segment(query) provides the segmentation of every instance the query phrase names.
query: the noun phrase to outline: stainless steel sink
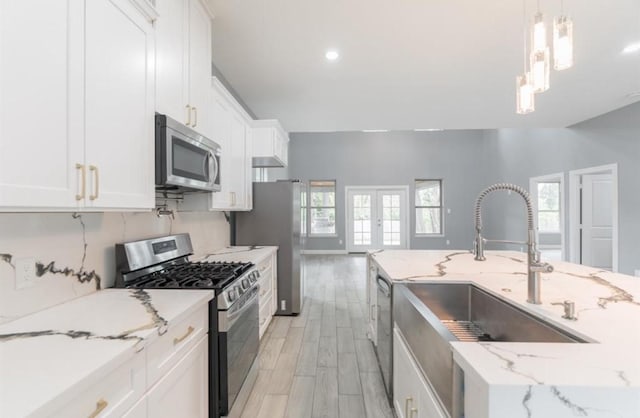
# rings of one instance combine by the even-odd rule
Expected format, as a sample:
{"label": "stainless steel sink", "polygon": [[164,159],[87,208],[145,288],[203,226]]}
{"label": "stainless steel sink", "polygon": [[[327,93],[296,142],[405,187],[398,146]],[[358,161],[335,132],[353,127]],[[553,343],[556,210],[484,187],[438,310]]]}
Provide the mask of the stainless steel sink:
{"label": "stainless steel sink", "polygon": [[470,342],[484,341],[511,342],[583,343],[588,341],[571,334],[528,313],[506,301],[492,295],[470,284],[460,283],[417,283],[394,285],[394,320],[412,351],[425,376],[437,394],[443,406],[452,417],[461,416],[459,409],[462,400],[458,399],[460,384],[455,376],[453,358],[450,343],[455,341]]}

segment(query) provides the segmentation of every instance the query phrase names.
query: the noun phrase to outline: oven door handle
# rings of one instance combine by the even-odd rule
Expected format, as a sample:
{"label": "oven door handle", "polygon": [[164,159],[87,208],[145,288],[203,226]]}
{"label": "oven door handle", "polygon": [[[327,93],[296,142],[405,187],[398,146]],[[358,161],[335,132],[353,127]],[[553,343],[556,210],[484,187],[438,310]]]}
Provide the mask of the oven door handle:
{"label": "oven door handle", "polygon": [[249,290],[254,293],[250,298],[246,300],[243,306],[238,310],[229,314],[229,311],[220,311],[218,315],[219,327],[219,332],[227,332],[235,323],[244,312],[249,309],[252,305],[258,301],[258,287],[256,286]]}

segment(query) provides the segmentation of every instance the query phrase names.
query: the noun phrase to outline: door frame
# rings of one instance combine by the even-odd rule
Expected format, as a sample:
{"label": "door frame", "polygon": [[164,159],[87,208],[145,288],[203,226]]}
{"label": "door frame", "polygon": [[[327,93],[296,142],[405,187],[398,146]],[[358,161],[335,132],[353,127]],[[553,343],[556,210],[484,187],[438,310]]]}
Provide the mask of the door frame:
{"label": "door frame", "polygon": [[405,249],[410,249],[409,230],[409,226],[410,222],[408,218],[409,212],[409,185],[398,185],[384,186],[380,185],[378,186],[345,186],[345,205],[344,210],[345,218],[345,247],[348,253],[352,253],[352,247],[350,239],[352,231],[352,226],[349,217],[349,192],[353,190],[372,190],[376,191],[381,190],[403,190],[405,193],[404,218],[406,221],[402,226],[401,224],[403,235],[403,242]]}
{"label": "door frame", "polygon": [[617,163],[610,164],[569,171],[569,205],[570,227],[569,231],[570,245],[570,256],[569,261],[573,263],[579,264],[580,260],[580,196],[581,180],[583,175],[596,174],[611,174],[613,186],[613,203],[612,208],[613,212],[612,217],[613,228],[612,235],[612,272],[618,272],[618,264],[619,250],[618,246],[619,236],[618,211],[619,204],[618,189],[618,167]]}
{"label": "door frame", "polygon": [[539,230],[539,226],[537,222],[538,216],[538,198],[537,185],[538,183],[551,182],[559,180],[560,198],[560,229],[561,239],[560,244],[561,256],[561,260],[566,260],[566,224],[565,220],[566,218],[565,205],[566,195],[565,187],[564,172],[563,172],[539,176],[530,178],[529,191],[530,195],[533,197],[532,202],[536,224],[536,231],[535,231],[538,244],[538,248],[540,248]]}

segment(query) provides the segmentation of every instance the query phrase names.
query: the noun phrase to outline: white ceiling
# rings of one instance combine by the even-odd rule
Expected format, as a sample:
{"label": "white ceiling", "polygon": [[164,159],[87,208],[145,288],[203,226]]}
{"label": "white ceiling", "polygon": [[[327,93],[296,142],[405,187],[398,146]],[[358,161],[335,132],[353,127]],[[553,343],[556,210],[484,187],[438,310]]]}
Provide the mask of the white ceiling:
{"label": "white ceiling", "polygon": [[[564,0],[564,9],[574,19],[575,63],[573,68],[560,72],[552,71],[549,91],[536,96],[536,112],[519,116],[515,112],[515,77],[523,70],[523,1],[512,0],[208,0],[215,14],[213,25],[213,61],[237,92],[259,118],[278,118],[290,132],[343,131],[370,129],[404,130],[418,128],[471,129],[513,127],[565,127],[640,100],[640,96],[628,96],[640,90],[640,53],[622,54],[622,48],[640,40],[640,0]],[[549,21],[560,11],[560,0],[541,0],[541,9]],[[328,48],[338,49],[341,56],[337,62],[328,62],[324,56]],[[527,0],[528,16],[533,16],[536,0]]]}

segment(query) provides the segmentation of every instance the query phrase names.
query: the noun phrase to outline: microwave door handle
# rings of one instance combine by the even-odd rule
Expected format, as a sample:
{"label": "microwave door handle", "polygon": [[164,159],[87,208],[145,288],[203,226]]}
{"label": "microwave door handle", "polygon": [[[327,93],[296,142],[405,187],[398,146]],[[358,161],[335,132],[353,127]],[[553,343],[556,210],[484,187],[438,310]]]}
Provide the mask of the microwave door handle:
{"label": "microwave door handle", "polygon": [[218,176],[218,171],[219,169],[217,160],[213,152],[209,151],[207,157],[209,173],[209,182],[213,184],[214,184],[216,179]]}

